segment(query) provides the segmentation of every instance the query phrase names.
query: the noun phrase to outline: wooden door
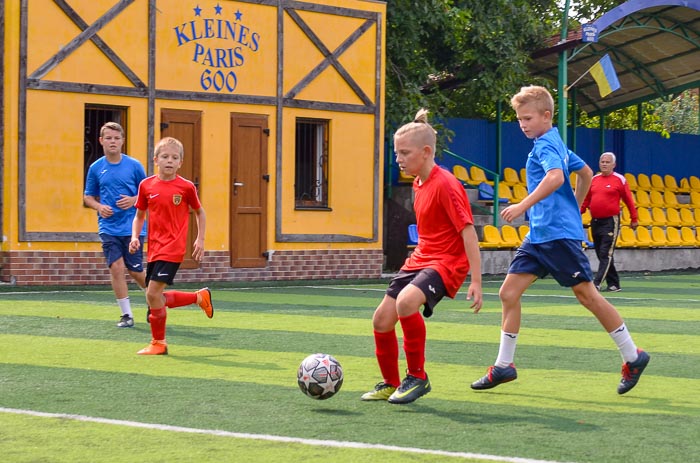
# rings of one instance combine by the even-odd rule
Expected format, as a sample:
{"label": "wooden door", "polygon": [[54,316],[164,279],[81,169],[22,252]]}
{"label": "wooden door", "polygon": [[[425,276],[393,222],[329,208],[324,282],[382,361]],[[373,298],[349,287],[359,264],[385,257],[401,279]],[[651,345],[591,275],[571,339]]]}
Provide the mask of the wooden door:
{"label": "wooden door", "polygon": [[257,268],[266,266],[267,236],[267,192],[269,177],[267,170],[267,145],[269,130],[267,124],[267,116],[261,115],[231,113],[231,173],[230,202],[231,206],[230,219],[230,240],[231,266],[235,268]]}
{"label": "wooden door", "polygon": [[[173,137],[182,142],[184,149],[184,160],[178,174],[194,183],[199,193],[201,193],[200,175],[201,169],[201,111],[162,109],[161,114],[161,137]],[[191,209],[190,214],[186,253],[180,268],[189,269],[198,268],[199,264],[192,258],[193,244],[197,235],[197,225],[194,213]]]}

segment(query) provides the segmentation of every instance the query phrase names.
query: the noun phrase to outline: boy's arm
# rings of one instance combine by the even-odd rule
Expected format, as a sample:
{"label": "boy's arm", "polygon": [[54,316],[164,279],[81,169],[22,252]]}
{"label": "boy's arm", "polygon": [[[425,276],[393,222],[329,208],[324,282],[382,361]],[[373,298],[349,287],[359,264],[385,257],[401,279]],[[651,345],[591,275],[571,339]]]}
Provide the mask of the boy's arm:
{"label": "boy's arm", "polygon": [[501,213],[502,218],[508,222],[511,222],[518,217],[522,215],[531,207],[557,190],[564,182],[563,169],[550,169],[536,188],[518,204],[512,205],[504,209]]}
{"label": "boy's arm", "polygon": [[198,208],[200,209],[195,210],[195,214],[197,225],[197,230],[198,230],[196,239],[194,243],[192,255],[193,259],[199,262],[203,258],[204,252],[204,239],[206,228],[206,215],[203,207]]}
{"label": "boy's arm", "polygon": [[145,221],[146,211],[144,210],[137,209],[135,216],[132,223],[132,230],[131,239],[129,245],[129,252],[132,253],[136,252],[140,247],[140,242],[139,237]]}
{"label": "boy's arm", "polygon": [[575,195],[579,208],[581,206],[588,193],[592,182],[593,172],[591,168],[587,165],[583,165],[585,166],[576,171],[577,177]]}
{"label": "boy's arm", "polygon": [[468,289],[467,298],[474,300],[471,306],[474,310],[474,313],[478,313],[482,306],[483,301],[482,296],[482,280],[480,252],[478,244],[478,237],[473,224],[469,224],[462,230],[461,234],[470,268],[471,281]]}

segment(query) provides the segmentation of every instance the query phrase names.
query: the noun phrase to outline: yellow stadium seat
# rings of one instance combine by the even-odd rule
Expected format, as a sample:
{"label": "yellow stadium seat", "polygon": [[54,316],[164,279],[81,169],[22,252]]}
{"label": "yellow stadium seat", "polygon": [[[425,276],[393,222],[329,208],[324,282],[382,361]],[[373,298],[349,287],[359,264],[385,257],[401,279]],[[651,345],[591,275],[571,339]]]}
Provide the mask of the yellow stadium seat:
{"label": "yellow stadium seat", "polygon": [[646,227],[640,226],[636,228],[636,239],[637,247],[650,247],[654,244],[651,235],[649,231]]}
{"label": "yellow stadium seat", "polygon": [[473,185],[470,178],[469,177],[467,169],[464,166],[455,164],[453,167],[453,173],[457,179],[466,184]]}
{"label": "yellow stadium seat", "polygon": [[700,227],[700,210],[699,208],[695,208],[697,209],[694,209],[694,223],[695,227]]}
{"label": "yellow stadium seat", "polygon": [[645,174],[641,173],[637,175],[637,179],[638,189],[644,190],[646,191],[650,191],[653,189],[651,183],[649,176]]}
{"label": "yellow stadium seat", "polygon": [[663,227],[657,226],[652,226],[651,234],[651,238],[653,243],[653,246],[658,247],[664,247],[669,245],[665,232]]}
{"label": "yellow stadium seat", "polygon": [[569,176],[569,179],[571,187],[575,190],[577,178],[577,174],[573,172],[571,172]]}
{"label": "yellow stadium seat", "polygon": [[668,246],[682,246],[684,245],[682,241],[681,235],[679,229],[675,227],[667,227],[665,229]]}
{"label": "yellow stadium seat", "polygon": [[489,249],[510,247],[503,241],[499,229],[492,225],[485,225],[483,228],[483,241],[479,243],[480,247]]}
{"label": "yellow stadium seat", "polygon": [[651,207],[665,207],[665,203],[663,195],[660,191],[656,190],[653,190],[649,192],[650,204]]}
{"label": "yellow stadium seat", "polygon": [[690,186],[688,179],[684,177],[683,179],[682,177],[679,183],[679,192],[689,193],[691,189]]}
{"label": "yellow stadium seat", "polygon": [[619,234],[616,246],[620,247],[624,247],[628,248],[637,246],[637,241],[636,236],[634,231],[631,227],[627,226],[622,226],[620,230],[620,234]]}
{"label": "yellow stadium seat", "polygon": [[656,190],[663,191],[665,190],[665,186],[663,178],[660,175],[656,174],[652,174],[650,178],[651,182],[652,188]]}
{"label": "yellow stadium seat", "polygon": [[487,179],[485,172],[482,168],[475,166],[471,166],[469,170],[469,177],[475,184],[486,183],[492,186],[494,185],[494,182]]}
{"label": "yellow stadium seat", "polygon": [[646,208],[637,208],[638,216],[638,224],[642,227],[651,226],[653,222],[652,216],[650,210]]}
{"label": "yellow stadium seat", "polygon": [[681,188],[676,180],[674,176],[667,174],[663,177],[665,189],[675,192],[689,192],[689,187],[686,189]]}
{"label": "yellow stadium seat", "polygon": [[676,194],[670,191],[665,191],[663,194],[664,203],[666,208],[686,208],[690,207],[690,204],[684,203],[682,204],[678,202]]}
{"label": "yellow stadium seat", "polygon": [[622,205],[621,210],[620,221],[621,225],[629,225],[631,222],[631,215],[629,209],[625,206],[627,205]]}
{"label": "yellow stadium seat", "polygon": [[[679,211],[685,209],[670,208],[666,208],[666,226],[674,227],[678,227],[682,226],[682,220]],[[689,210],[686,207],[685,210]]]}
{"label": "yellow stadium seat", "polygon": [[529,232],[529,226],[525,224],[518,226],[518,234],[520,238],[521,242],[524,241],[526,236]]}
{"label": "yellow stadium seat", "polygon": [[635,200],[635,204],[639,209],[639,207],[646,208],[651,207],[651,203],[650,198],[648,192],[647,192],[643,190],[638,190],[636,191]]}
{"label": "yellow stadium seat", "polygon": [[516,228],[511,225],[503,225],[501,228],[501,232],[503,241],[508,244],[513,243],[513,247],[517,247],[521,245],[522,241],[519,236]]}
{"label": "yellow stadium seat", "polygon": [[633,174],[629,173],[625,173],[624,176],[631,191],[636,191],[638,188],[638,186],[636,178]]}
{"label": "yellow stadium seat", "polygon": [[697,178],[699,177],[693,175],[689,177],[689,186],[692,192],[693,191],[700,191],[700,178]]}
{"label": "yellow stadium seat", "polygon": [[690,227],[695,225],[695,221],[692,210],[688,208],[683,208],[679,210],[680,215],[681,227]]}
{"label": "yellow stadium seat", "polygon": [[696,209],[700,208],[700,191],[691,191],[690,196],[690,202],[689,207],[692,207]]}
{"label": "yellow stadium seat", "polygon": [[521,184],[517,184],[513,186],[513,197],[512,202],[514,203],[518,203],[522,201],[528,194],[526,187]]}
{"label": "yellow stadium seat", "polygon": [[696,247],[700,246],[700,238],[697,237],[692,228],[685,226],[680,229],[682,243],[686,246],[692,246]]}
{"label": "yellow stadium seat", "polygon": [[[526,187],[527,185],[527,179],[526,170],[525,168],[521,168],[519,172],[519,176],[522,184],[524,184]],[[699,185],[698,190],[700,190],[700,185]],[[698,179],[699,184],[700,182],[700,179]]]}
{"label": "yellow stadium seat", "polygon": [[589,226],[592,218],[591,214],[589,209],[585,209],[587,210],[582,214],[582,222],[584,226]]}
{"label": "yellow stadium seat", "polygon": [[514,168],[506,167],[503,172],[503,178],[500,184],[505,184],[511,187],[516,186],[514,185],[520,184],[520,180],[517,172]]}
{"label": "yellow stadium seat", "polygon": [[663,209],[658,207],[654,207],[651,209],[652,219],[652,225],[656,226],[660,226],[662,227],[667,225],[667,218],[665,213]]}
{"label": "yellow stadium seat", "polygon": [[500,181],[498,187],[499,197],[502,199],[507,199],[509,203],[510,202],[513,202],[513,195],[511,189],[508,185],[505,185],[501,182]]}

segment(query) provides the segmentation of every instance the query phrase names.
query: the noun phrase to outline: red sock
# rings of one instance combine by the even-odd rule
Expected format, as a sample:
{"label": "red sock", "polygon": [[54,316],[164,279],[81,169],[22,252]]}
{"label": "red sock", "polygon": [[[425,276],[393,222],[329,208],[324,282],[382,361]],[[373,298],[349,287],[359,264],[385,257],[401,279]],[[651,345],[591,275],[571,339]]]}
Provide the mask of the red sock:
{"label": "red sock", "polygon": [[155,309],[151,308],[150,318],[150,323],[152,335],[153,339],[158,340],[165,340],[166,325],[167,313],[166,307],[160,307],[162,308]]}
{"label": "red sock", "polygon": [[426,328],[424,320],[421,313],[417,312],[407,317],[399,317],[404,336],[403,345],[407,361],[408,373],[420,379],[426,379],[426,374],[424,370],[425,358]]}
{"label": "red sock", "polygon": [[399,371],[398,360],[399,353],[398,346],[398,342],[395,330],[383,333],[374,331],[375,347],[375,352],[379,366],[384,382],[398,388],[401,382]]}
{"label": "red sock", "polygon": [[167,291],[163,293],[166,301],[165,304],[168,308],[172,308],[184,306],[196,303],[197,301],[197,293],[195,292]]}

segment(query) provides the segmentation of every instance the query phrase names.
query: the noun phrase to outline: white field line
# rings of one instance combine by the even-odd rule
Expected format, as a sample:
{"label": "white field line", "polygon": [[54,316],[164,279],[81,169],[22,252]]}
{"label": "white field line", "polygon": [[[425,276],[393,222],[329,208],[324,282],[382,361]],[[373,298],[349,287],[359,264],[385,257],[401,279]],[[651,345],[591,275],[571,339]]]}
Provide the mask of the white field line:
{"label": "white field line", "polygon": [[[275,285],[273,286],[262,286],[231,288],[218,288],[214,291],[235,291],[258,290],[289,288],[297,288],[320,289],[343,291],[356,291],[375,292],[383,294],[386,290],[385,288],[368,288],[352,286],[294,285],[285,286],[283,285]],[[48,290],[46,291],[9,291],[0,293],[0,294],[15,295],[48,294],[79,293],[111,293],[111,290]],[[644,301],[655,301],[667,303],[671,302],[678,303],[700,303],[700,299],[680,299],[658,298],[650,298],[646,297]],[[524,293],[523,297],[562,299],[575,299],[573,293],[569,295],[563,294],[558,295],[554,294],[547,295],[543,294],[530,294]],[[614,295],[606,296],[606,298],[631,301],[639,300],[639,298],[633,298],[621,296],[617,293]],[[483,292],[483,295],[493,296],[498,297],[498,293]],[[458,296],[462,295],[466,296],[466,292],[458,292]]]}
{"label": "white field line", "polygon": [[267,441],[325,447],[364,449],[411,453],[469,459],[477,459],[500,462],[513,463],[560,463],[555,461],[502,456],[465,452],[455,452],[396,446],[345,441],[323,440],[259,434],[242,433],[217,430],[212,430],[121,420],[110,419],[71,414],[51,413],[0,407],[0,413],[7,413],[48,418],[57,418],[85,422],[96,423],[173,432],[209,435],[232,438]]}

